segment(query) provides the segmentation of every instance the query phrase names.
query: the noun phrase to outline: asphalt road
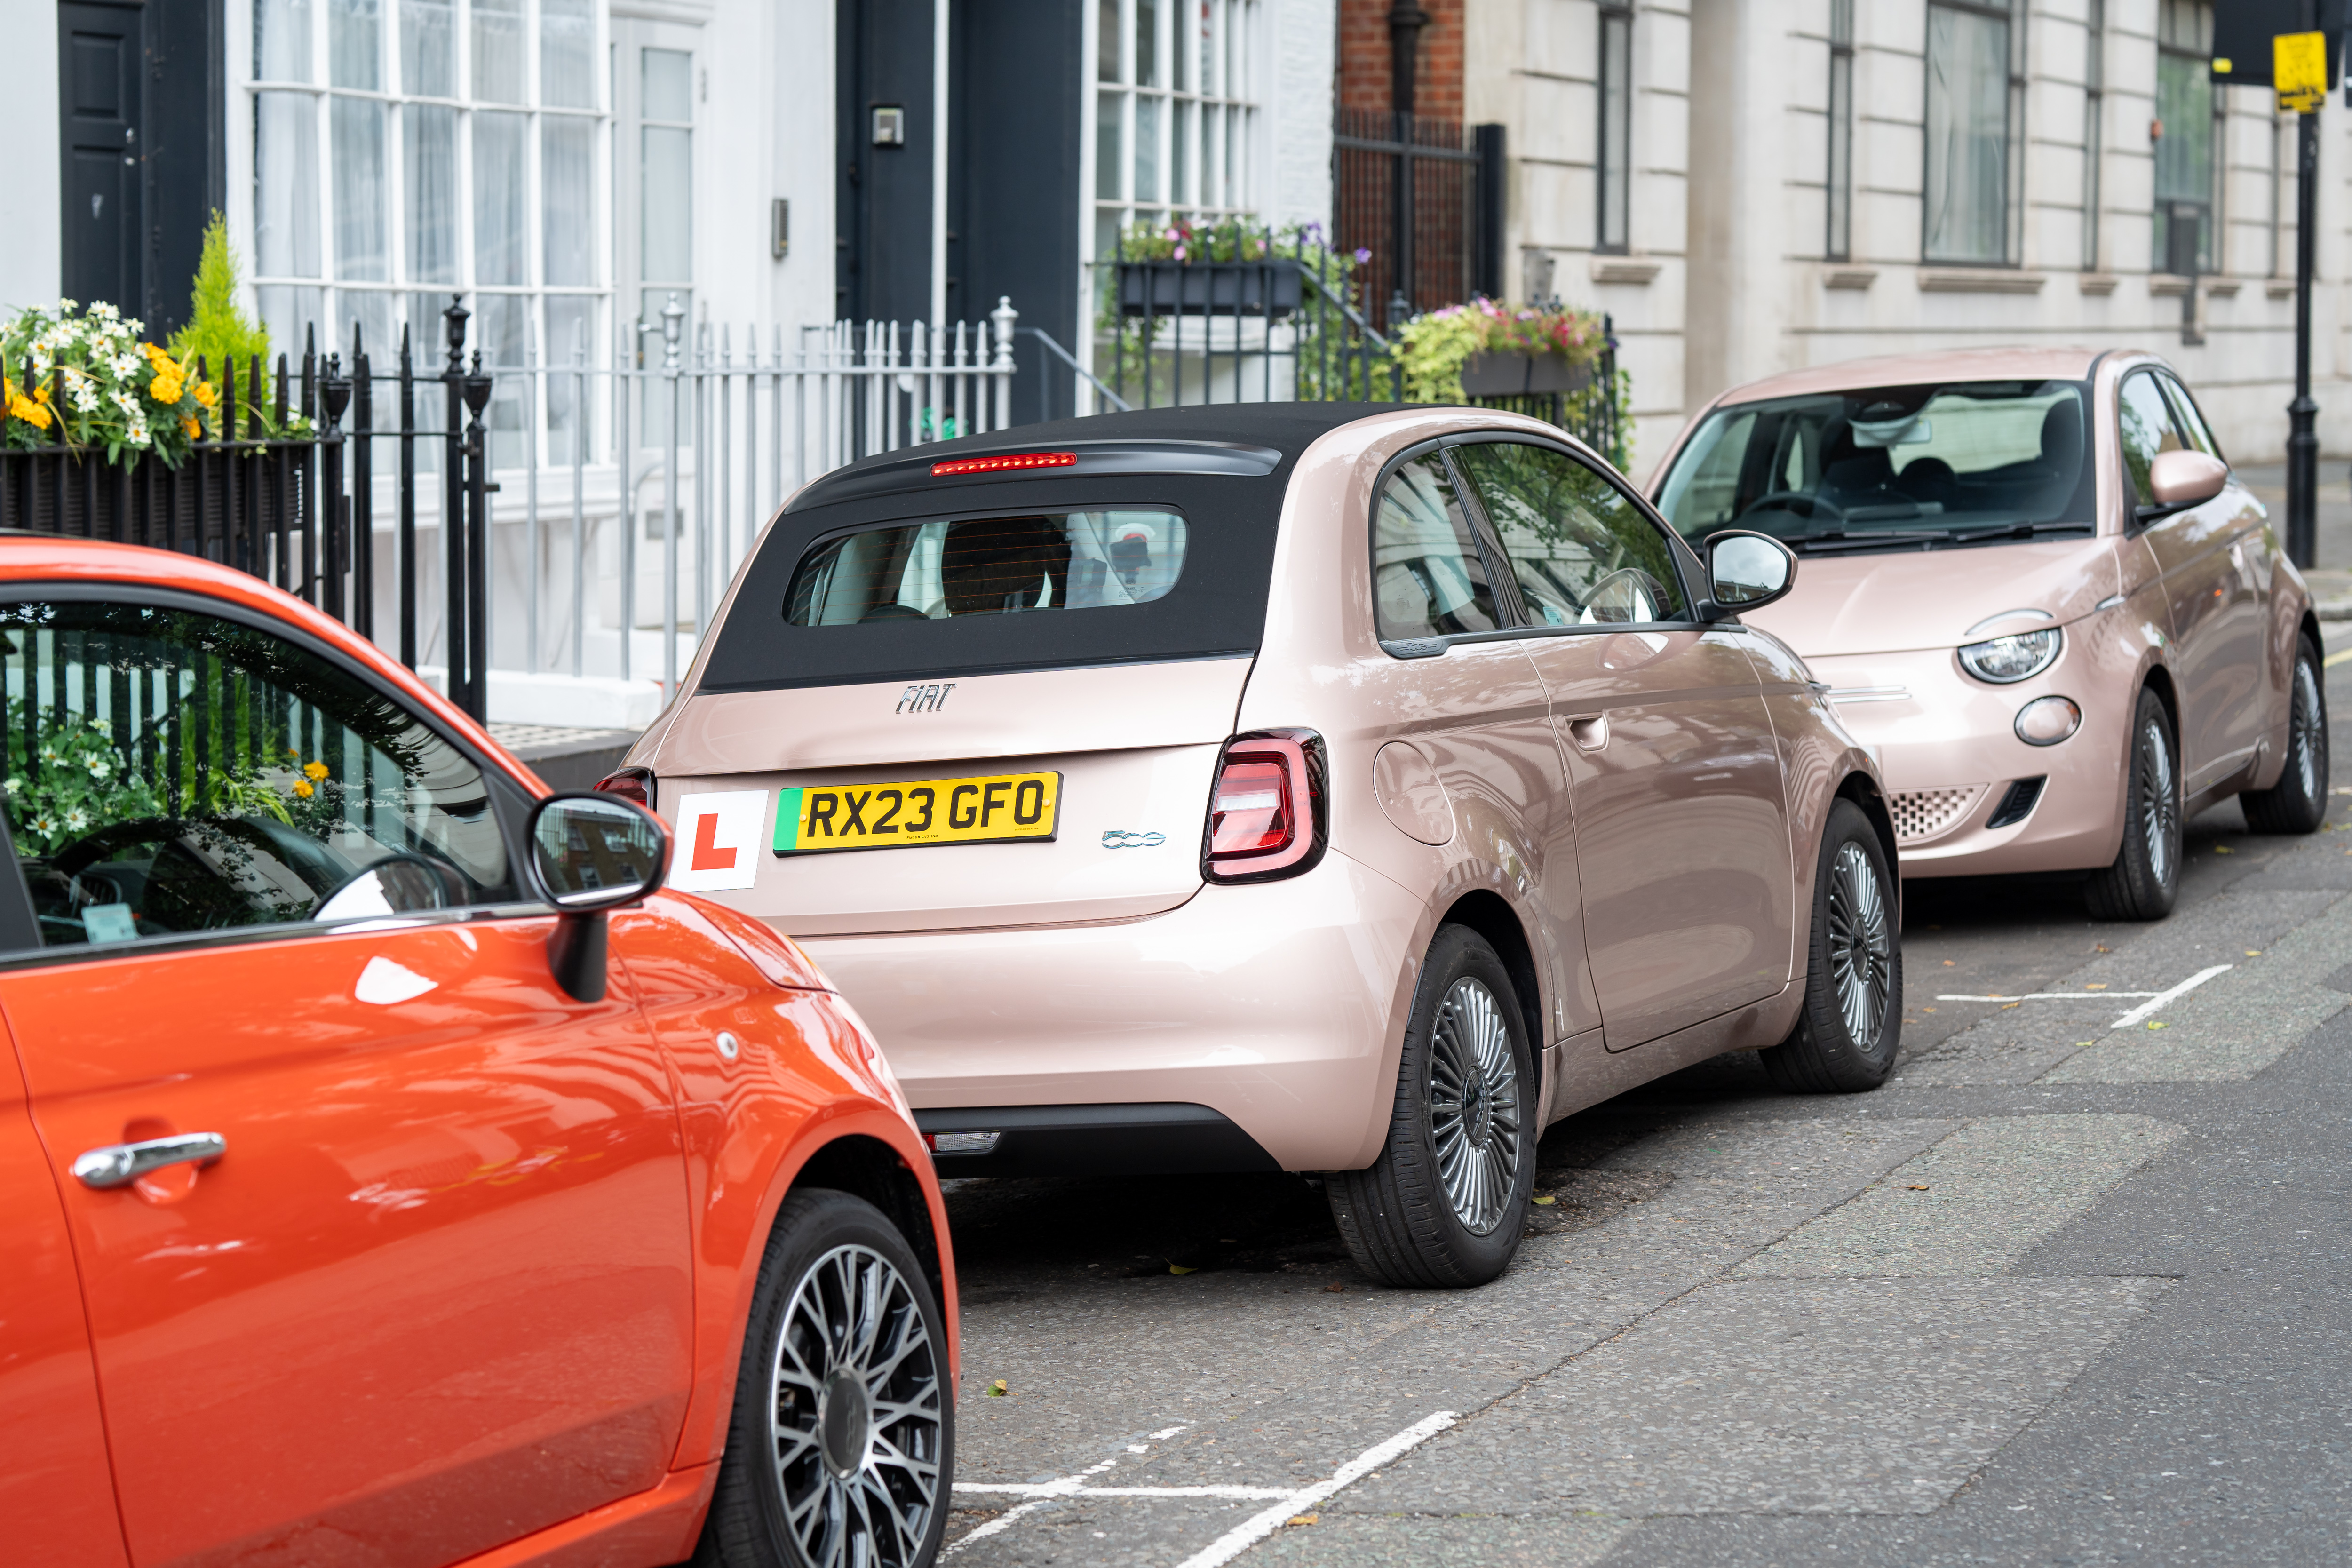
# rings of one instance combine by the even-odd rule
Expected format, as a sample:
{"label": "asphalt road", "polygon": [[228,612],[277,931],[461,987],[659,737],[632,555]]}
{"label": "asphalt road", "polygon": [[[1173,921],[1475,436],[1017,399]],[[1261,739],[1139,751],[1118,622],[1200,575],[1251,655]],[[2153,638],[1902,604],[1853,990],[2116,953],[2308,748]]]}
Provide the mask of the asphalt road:
{"label": "asphalt road", "polygon": [[[1255,1564],[2339,1563],[2352,1559],[2352,1260],[2346,1204],[2352,1042],[2352,787],[2343,787],[2327,832],[2298,840],[2252,837],[2233,803],[2194,821],[2179,910],[2148,927],[2091,922],[2071,887],[2011,880],[1908,886],[1905,1058],[1885,1089],[1843,1099],[1779,1096],[1747,1056],[1706,1064],[1558,1124],[1542,1142],[1538,1217],[1507,1278],[1476,1292],[1387,1290],[1349,1265],[1318,1195],[1296,1178],[960,1183],[949,1198],[965,1298],[958,1487],[950,1550],[956,1564]],[[2352,660],[2330,671],[2330,709],[2352,721]],[[2352,783],[2352,721],[2336,726],[2339,786]]]}

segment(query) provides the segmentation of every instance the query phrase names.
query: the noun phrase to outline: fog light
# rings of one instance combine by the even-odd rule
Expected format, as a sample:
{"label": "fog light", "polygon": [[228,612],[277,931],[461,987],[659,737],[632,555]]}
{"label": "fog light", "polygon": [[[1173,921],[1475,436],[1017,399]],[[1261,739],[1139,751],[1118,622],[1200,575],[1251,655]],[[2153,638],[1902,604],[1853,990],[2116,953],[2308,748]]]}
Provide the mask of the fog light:
{"label": "fog light", "polygon": [[2043,746],[2055,744],[2070,737],[2079,729],[2082,717],[2080,707],[2070,699],[2057,696],[2044,696],[2024,705],[2017,714],[2013,728],[2019,738],[2030,745]]}
{"label": "fog light", "polygon": [[992,1152],[1002,1134],[996,1131],[961,1131],[931,1134],[928,1141],[937,1154],[985,1154]]}

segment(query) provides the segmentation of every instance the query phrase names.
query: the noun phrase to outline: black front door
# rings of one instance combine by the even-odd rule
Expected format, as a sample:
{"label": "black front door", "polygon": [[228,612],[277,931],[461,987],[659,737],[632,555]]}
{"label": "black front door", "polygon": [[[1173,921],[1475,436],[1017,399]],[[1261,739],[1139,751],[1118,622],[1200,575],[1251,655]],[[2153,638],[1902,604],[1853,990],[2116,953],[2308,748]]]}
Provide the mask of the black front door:
{"label": "black front door", "polygon": [[912,321],[930,316],[934,0],[837,0],[837,315],[842,319]]}
{"label": "black front door", "polygon": [[143,5],[74,2],[58,5],[63,211],[62,239],[63,293],[79,301],[109,300],[129,316],[142,316],[147,305],[142,240],[144,233],[142,89],[146,10]]}

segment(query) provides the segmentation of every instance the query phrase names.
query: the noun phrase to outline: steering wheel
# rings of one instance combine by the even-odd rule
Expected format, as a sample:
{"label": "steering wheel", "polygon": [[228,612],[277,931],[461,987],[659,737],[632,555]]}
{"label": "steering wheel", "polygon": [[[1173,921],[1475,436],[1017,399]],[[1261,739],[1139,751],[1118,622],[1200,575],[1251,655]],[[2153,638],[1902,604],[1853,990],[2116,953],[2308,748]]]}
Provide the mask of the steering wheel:
{"label": "steering wheel", "polygon": [[[1740,512],[1740,520],[1762,510],[1778,510],[1798,511],[1802,515],[1813,517],[1825,510],[1833,520],[1843,521],[1843,510],[1820,494],[1779,489],[1758,498]],[[1801,507],[1789,503],[1802,503]]]}
{"label": "steering wheel", "polygon": [[210,930],[299,917],[295,910],[270,907],[203,859],[186,841],[193,832],[215,832],[292,869],[305,885],[315,887],[320,871],[332,872],[323,847],[301,845],[317,852],[308,857],[258,824],[232,816],[175,819],[152,816],[110,824],[68,846],[50,858],[51,870],[68,879],[128,847],[155,846],[154,863],[149,873],[142,914],[163,931]]}
{"label": "steering wheel", "polygon": [[[1601,623],[1629,622],[1653,617],[1664,607],[1668,596],[1655,576],[1638,567],[1625,567],[1612,570],[1595,581],[1583,598],[1582,609]],[[1631,613],[1638,596],[1648,601],[1654,616],[1643,617]],[[1614,606],[1608,602],[1613,593],[1619,599]],[[1609,614],[1612,608],[1627,613]]]}

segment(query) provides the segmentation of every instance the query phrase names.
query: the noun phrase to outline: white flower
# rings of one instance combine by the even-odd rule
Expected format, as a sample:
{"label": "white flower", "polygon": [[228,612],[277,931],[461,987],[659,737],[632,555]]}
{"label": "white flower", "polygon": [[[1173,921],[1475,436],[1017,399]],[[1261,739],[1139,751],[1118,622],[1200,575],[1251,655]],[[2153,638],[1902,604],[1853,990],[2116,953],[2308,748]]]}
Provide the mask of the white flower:
{"label": "white flower", "polygon": [[23,784],[22,776],[10,776],[0,785],[8,795],[13,796],[20,793]]}
{"label": "white flower", "polygon": [[95,718],[89,721],[89,726],[92,730],[103,734],[110,734],[112,727],[110,720],[100,718]]}
{"label": "white flower", "polygon": [[89,815],[83,808],[76,807],[68,812],[66,818],[66,826],[69,831],[79,832],[88,826],[89,820]]}
{"label": "white flower", "polygon": [[53,814],[45,812],[33,822],[32,826],[37,833],[45,835],[54,833],[58,827],[58,821]]}
{"label": "white flower", "polygon": [[111,772],[110,763],[105,756],[94,755],[86,760],[85,765],[93,778],[103,779]]}

